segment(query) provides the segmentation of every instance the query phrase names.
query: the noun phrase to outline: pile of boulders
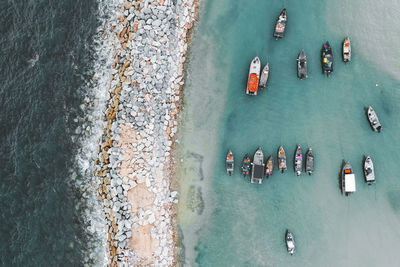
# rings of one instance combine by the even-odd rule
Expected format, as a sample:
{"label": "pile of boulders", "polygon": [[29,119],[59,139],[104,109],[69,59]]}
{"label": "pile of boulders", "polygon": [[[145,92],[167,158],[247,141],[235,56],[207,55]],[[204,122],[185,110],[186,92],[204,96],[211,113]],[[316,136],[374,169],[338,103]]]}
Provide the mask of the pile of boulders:
{"label": "pile of boulders", "polygon": [[[115,50],[110,95],[106,117],[106,125],[99,152],[97,174],[101,181],[99,192],[106,211],[111,264],[125,263],[164,266],[172,265],[175,260],[175,247],[172,205],[178,202],[178,193],[170,190],[171,180],[171,152],[177,127],[177,115],[180,111],[181,91],[184,81],[184,63],[186,59],[188,32],[193,26],[198,4],[193,0],[177,0],[175,4],[172,0],[141,0],[139,1],[126,1],[123,5],[120,16],[114,28],[120,44]],[[151,256],[147,255],[140,247],[141,238],[146,239],[146,229],[150,229]]]}

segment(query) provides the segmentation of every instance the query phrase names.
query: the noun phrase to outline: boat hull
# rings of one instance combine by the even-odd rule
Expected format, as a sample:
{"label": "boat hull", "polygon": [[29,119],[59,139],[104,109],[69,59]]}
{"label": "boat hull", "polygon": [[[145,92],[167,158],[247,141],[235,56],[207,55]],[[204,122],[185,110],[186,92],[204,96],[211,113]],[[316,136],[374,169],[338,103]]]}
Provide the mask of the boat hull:
{"label": "boat hull", "polygon": [[234,171],[234,159],[233,154],[231,150],[229,150],[226,157],[226,161],[225,163],[227,174],[232,175]]}
{"label": "boat hull", "polygon": [[252,168],[251,173],[251,183],[261,184],[264,176],[264,166],[265,168],[263,153],[261,149],[262,148],[258,148],[254,155],[253,160],[253,161],[251,164]]}
{"label": "boat hull", "polygon": [[355,176],[353,172],[351,164],[347,162],[343,165],[341,179],[341,184],[342,194],[346,195],[347,196],[350,194],[354,193],[356,191],[356,187]]}
{"label": "boat hull", "polygon": [[298,78],[303,79],[308,77],[307,74],[307,63],[306,56],[304,52],[302,50],[297,59],[297,74]]}
{"label": "boat hull", "polygon": [[331,47],[328,41],[323,46],[321,50],[321,62],[322,72],[328,76],[333,72],[333,56]]}
{"label": "boat hull", "polygon": [[251,162],[250,158],[248,154],[247,153],[243,159],[242,167],[241,168],[242,174],[244,177],[248,176],[250,172]]}
{"label": "boat hull", "polygon": [[365,182],[369,185],[373,185],[371,184],[375,183],[375,178],[374,165],[370,156],[367,156],[364,161],[364,174]]}
{"label": "boat hull", "polygon": [[288,230],[286,230],[285,236],[285,240],[287,248],[288,253],[291,255],[293,255],[294,254],[296,250],[295,247],[295,243],[293,234]]}
{"label": "boat hull", "polygon": [[258,94],[258,90],[260,75],[260,71],[261,65],[260,61],[258,57],[255,57],[252,61],[250,65],[250,66],[247,85],[246,92],[247,95],[256,95]]}
{"label": "boat hull", "polygon": [[267,64],[263,69],[261,73],[260,82],[259,86],[262,88],[265,88],[267,85],[269,78],[269,65],[267,62]]}
{"label": "boat hull", "polygon": [[270,155],[267,160],[265,168],[265,174],[268,179],[273,173],[274,161],[272,155]]}
{"label": "boat hull", "polygon": [[367,110],[367,118],[373,131],[380,132],[382,128],[382,126],[380,122],[376,113],[370,105]]}
{"label": "boat hull", "polygon": [[294,170],[297,176],[300,176],[302,172],[303,166],[303,156],[302,152],[301,147],[300,145],[297,145],[294,157]]}
{"label": "boat hull", "polygon": [[285,7],[280,13],[276,21],[273,35],[276,39],[283,38],[286,30],[287,24],[287,12]]}
{"label": "boat hull", "polygon": [[351,61],[351,47],[350,38],[348,37],[346,37],[343,42],[342,49],[342,57],[344,62],[346,62],[346,63]]}
{"label": "boat hull", "polygon": [[311,148],[309,148],[306,154],[306,171],[310,176],[314,171],[314,156],[313,152]]}
{"label": "boat hull", "polygon": [[278,156],[277,154],[278,162],[278,167],[281,172],[284,173],[285,169],[286,171],[287,169],[286,155],[284,150],[282,146],[280,146],[278,150]]}

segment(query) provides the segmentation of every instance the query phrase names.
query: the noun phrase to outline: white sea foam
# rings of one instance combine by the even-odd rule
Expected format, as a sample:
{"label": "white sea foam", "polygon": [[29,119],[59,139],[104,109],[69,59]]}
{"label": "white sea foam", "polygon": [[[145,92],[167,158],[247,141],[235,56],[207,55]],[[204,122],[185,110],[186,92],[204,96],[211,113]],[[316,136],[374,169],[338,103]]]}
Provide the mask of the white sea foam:
{"label": "white sea foam", "polygon": [[32,58],[28,60],[29,65],[31,66],[29,67],[34,67],[39,59],[39,55],[38,54],[34,54],[36,55]]}
{"label": "white sea foam", "polygon": [[85,112],[85,117],[78,119],[81,125],[76,130],[77,140],[81,148],[75,159],[77,172],[72,175],[78,189],[85,193],[82,195],[86,198],[89,209],[86,212],[85,222],[89,225],[88,232],[94,236],[96,241],[92,246],[87,249],[91,252],[87,256],[86,260],[90,265],[101,266],[105,266],[111,261],[108,259],[107,236],[107,230],[103,206],[99,203],[97,190],[100,180],[94,175],[95,169],[95,163],[98,152],[99,141],[102,137],[105,122],[104,117],[107,100],[109,96],[110,80],[112,72],[114,39],[112,30],[113,22],[115,22],[118,15],[117,11],[121,6],[123,1],[119,0],[99,0],[97,14],[98,18],[101,23],[97,31],[93,44],[93,51],[94,55],[93,66],[93,77],[87,81],[85,87],[81,89],[86,94],[85,99],[85,103],[81,105],[81,109]]}

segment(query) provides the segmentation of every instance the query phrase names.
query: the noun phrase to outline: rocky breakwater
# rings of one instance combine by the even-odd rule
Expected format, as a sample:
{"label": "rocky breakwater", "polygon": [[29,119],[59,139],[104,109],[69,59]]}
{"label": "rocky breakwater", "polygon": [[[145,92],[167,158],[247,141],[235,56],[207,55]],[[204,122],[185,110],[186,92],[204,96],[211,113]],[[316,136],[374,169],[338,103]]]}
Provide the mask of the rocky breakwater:
{"label": "rocky breakwater", "polygon": [[175,263],[175,254],[174,217],[173,204],[178,202],[178,193],[170,189],[173,170],[171,151],[174,144],[174,137],[177,130],[177,115],[180,111],[181,91],[184,81],[184,67],[189,36],[197,11],[197,3],[193,0],[142,0],[138,1],[126,1],[121,10],[121,15],[114,26],[115,36],[120,41],[115,50],[109,103],[106,115],[107,124],[100,147],[97,174],[102,183],[98,191],[105,208],[108,225],[108,237],[111,265],[141,265],[170,266]]}

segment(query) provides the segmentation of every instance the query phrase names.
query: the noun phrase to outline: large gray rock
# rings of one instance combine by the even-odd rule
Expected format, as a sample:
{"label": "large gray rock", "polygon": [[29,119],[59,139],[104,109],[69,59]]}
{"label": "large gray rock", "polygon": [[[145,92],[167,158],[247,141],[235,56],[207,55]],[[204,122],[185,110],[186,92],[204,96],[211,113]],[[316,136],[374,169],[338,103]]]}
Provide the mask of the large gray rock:
{"label": "large gray rock", "polygon": [[152,22],[153,27],[154,26],[157,27],[161,25],[161,20],[158,19]]}
{"label": "large gray rock", "polygon": [[116,239],[121,242],[122,241],[126,239],[126,235],[124,234],[120,234],[122,235],[116,236]]}

